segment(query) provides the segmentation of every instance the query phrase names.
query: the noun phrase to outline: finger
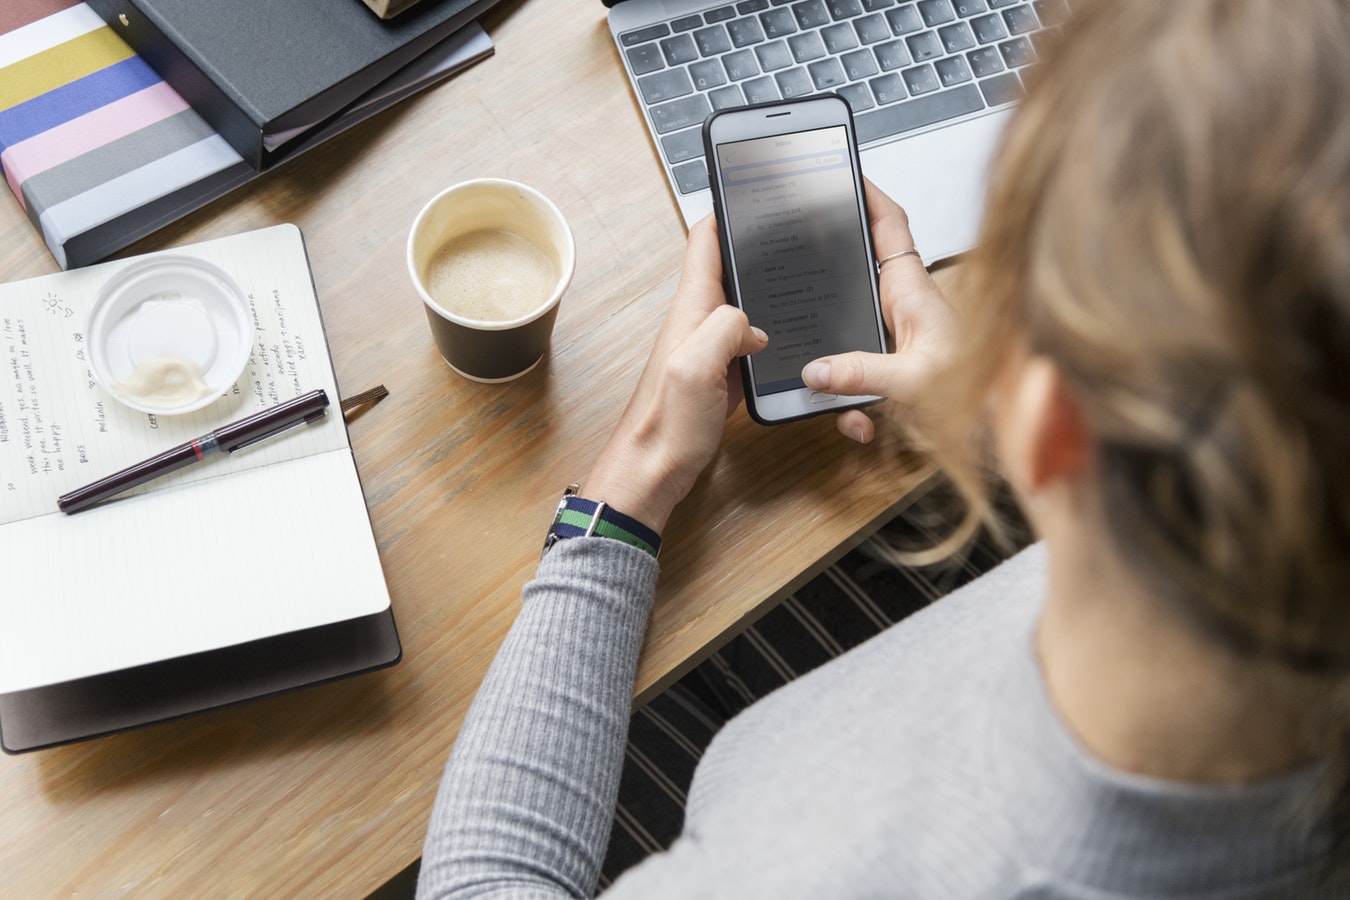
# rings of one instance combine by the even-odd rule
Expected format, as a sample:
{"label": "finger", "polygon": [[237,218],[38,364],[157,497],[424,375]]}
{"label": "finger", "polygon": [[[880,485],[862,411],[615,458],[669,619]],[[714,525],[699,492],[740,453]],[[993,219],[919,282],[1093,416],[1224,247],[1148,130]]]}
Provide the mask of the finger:
{"label": "finger", "polygon": [[870,353],[858,351],[812,361],[802,370],[802,379],[810,389],[846,396],[870,395],[905,401],[911,400],[916,390],[915,383],[923,373],[916,372],[914,362],[903,355]]}
{"label": "finger", "polygon": [[865,179],[865,190],[874,247],[878,260],[890,254],[913,248],[915,244],[910,228],[907,215],[900,205],[874,185],[871,181]]}
{"label": "finger", "polygon": [[722,264],[715,221],[711,214],[696,222],[690,231],[678,291],[687,302],[683,305],[690,315],[697,316],[699,320],[726,302],[722,286]]}
{"label": "finger", "polygon": [[863,411],[854,409],[840,413],[836,418],[836,424],[838,429],[843,435],[863,444],[871,442],[875,436],[875,426],[871,418],[866,415]]}
{"label": "finger", "polygon": [[713,396],[705,392],[714,387],[720,397],[722,391],[734,391],[734,385],[727,377],[738,357],[759,351],[767,344],[768,338],[761,330],[751,327],[741,311],[731,306],[723,306],[713,312],[682,342],[670,354],[664,366],[665,374],[683,395]]}
{"label": "finger", "polygon": [[720,372],[739,357],[756,353],[763,349],[768,343],[767,333],[758,328],[750,325],[743,311],[729,305],[722,305],[711,313],[699,326],[685,343],[689,358],[709,372]]}

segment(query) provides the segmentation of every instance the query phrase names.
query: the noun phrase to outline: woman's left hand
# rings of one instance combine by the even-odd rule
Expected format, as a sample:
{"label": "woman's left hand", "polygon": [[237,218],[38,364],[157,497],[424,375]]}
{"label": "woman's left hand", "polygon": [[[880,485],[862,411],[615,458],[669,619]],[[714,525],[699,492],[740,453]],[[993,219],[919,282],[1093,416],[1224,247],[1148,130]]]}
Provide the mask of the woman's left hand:
{"label": "woman's left hand", "polygon": [[721,262],[715,224],[710,215],[691,228],[679,286],[642,376],[618,424],[601,453],[581,492],[589,499],[600,500],[660,532],[677,502],[684,498],[717,449],[726,420],[743,398],[737,358],[763,349],[768,340],[764,332],[751,326],[743,312],[726,303],[721,281]]}

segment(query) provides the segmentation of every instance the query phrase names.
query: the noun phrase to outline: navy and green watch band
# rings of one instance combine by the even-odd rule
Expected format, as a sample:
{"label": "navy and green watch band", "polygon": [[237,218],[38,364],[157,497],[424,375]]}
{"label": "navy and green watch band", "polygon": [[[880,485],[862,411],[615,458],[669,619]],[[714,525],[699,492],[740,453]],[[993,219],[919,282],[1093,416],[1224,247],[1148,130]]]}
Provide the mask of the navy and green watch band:
{"label": "navy and green watch band", "polygon": [[580,485],[572,484],[565,492],[560,501],[543,549],[546,553],[558,540],[584,536],[599,536],[617,540],[639,548],[656,558],[662,540],[656,532],[634,519],[610,507],[602,501],[592,501],[576,495]]}

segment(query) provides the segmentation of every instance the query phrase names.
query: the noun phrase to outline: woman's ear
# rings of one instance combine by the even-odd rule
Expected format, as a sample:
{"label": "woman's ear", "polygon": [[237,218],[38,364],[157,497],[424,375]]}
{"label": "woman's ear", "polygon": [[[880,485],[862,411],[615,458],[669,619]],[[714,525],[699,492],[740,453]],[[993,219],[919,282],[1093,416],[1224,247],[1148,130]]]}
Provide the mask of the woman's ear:
{"label": "woman's ear", "polygon": [[1015,489],[1026,496],[1038,493],[1057,480],[1075,476],[1086,468],[1090,453],[1090,437],[1077,404],[1067,390],[1057,365],[1044,355],[1025,355],[1010,365],[1002,381],[997,399],[996,422],[999,451],[1005,472]]}

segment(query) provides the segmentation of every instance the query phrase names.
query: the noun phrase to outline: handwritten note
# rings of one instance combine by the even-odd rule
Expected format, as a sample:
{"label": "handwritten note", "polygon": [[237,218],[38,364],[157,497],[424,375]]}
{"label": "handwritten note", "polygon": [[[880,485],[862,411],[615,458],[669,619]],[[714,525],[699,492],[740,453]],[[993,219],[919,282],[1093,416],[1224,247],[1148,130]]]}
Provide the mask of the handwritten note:
{"label": "handwritten note", "polygon": [[[243,375],[221,399],[196,413],[172,417],[148,415],[123,406],[94,382],[83,331],[97,291],[126,261],[4,286],[0,296],[0,452],[0,524],[55,511],[56,496],[248,414],[321,386],[336,401],[336,385],[325,348],[310,346],[323,337],[310,281],[286,265],[289,243],[274,239],[266,246],[228,239],[196,248],[193,252],[236,274],[251,306],[255,335],[253,352]],[[346,444],[339,417],[329,415],[321,425],[300,430],[254,449],[175,473],[138,491],[216,477]]]}
{"label": "handwritten note", "polygon": [[[249,299],[254,327],[254,349],[243,374],[223,397],[200,411],[180,416],[153,416],[123,406],[99,387],[89,368],[83,329],[98,290],[127,260],[0,286],[0,551],[6,564],[6,589],[0,599],[0,694],[379,612],[389,603],[338,400],[337,386],[299,230],[279,226],[168,252],[197,255],[232,273]],[[226,457],[214,457],[143,486],[99,507],[69,517],[56,511],[57,496],[227,423],[316,388],[327,389],[332,405],[324,418]]]}

